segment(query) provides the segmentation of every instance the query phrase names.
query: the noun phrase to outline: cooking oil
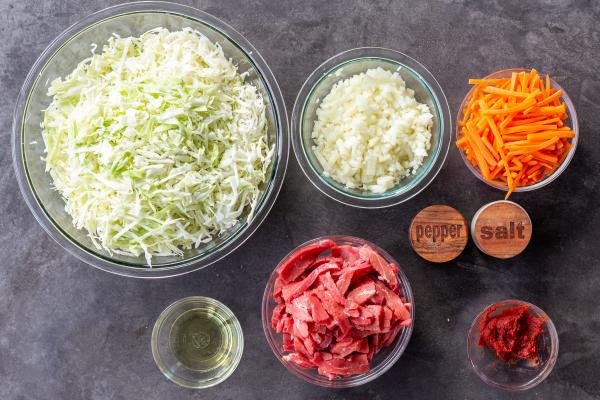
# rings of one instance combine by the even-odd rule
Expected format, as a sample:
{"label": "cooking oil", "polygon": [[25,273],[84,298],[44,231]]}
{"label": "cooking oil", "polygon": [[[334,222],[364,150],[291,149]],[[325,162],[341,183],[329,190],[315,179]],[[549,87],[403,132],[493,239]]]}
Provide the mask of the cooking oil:
{"label": "cooking oil", "polygon": [[227,368],[238,361],[231,357],[237,345],[238,336],[234,334],[234,321],[230,318],[225,317],[211,307],[191,309],[181,314],[173,323],[169,340],[175,357],[182,365],[191,370],[206,372],[216,369]]}
{"label": "cooking oil", "polygon": [[151,344],[153,357],[159,369],[168,379],[181,386],[189,388],[205,388],[215,386],[229,377],[238,366],[242,356],[244,345],[243,331],[239,322],[231,310],[217,300],[201,296],[193,296],[178,300],[167,307],[159,316],[152,331]]}

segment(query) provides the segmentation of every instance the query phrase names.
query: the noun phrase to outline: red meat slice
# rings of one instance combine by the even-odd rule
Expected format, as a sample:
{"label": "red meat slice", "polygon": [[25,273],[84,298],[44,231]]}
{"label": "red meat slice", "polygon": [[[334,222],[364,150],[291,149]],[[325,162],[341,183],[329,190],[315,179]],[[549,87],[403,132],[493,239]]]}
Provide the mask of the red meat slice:
{"label": "red meat slice", "polygon": [[353,301],[349,299],[346,303],[346,305],[344,309],[344,313],[347,317],[351,317],[356,318],[360,317],[360,312],[359,305]]}
{"label": "red meat slice", "polygon": [[405,320],[410,318],[410,313],[398,295],[388,288],[387,286],[380,282],[375,282],[378,291],[382,293],[386,300],[386,304],[393,312],[395,317],[401,320]]}
{"label": "red meat slice", "polygon": [[359,253],[357,248],[353,246],[349,245],[341,245],[332,247],[331,252],[332,257],[339,257],[343,259],[349,263],[351,263],[359,259]]}
{"label": "red meat slice", "polygon": [[331,239],[326,239],[306,246],[290,256],[277,270],[279,276],[285,284],[293,281],[301,275],[319,255],[325,251],[330,249],[336,245]]}
{"label": "red meat slice", "polygon": [[297,353],[289,353],[291,354],[284,355],[283,358],[286,361],[292,362],[296,364],[302,368],[309,369],[317,367],[318,366],[305,357]]}
{"label": "red meat slice", "polygon": [[310,362],[311,362],[316,365],[320,365],[322,363],[327,360],[331,360],[333,357],[332,353],[326,352],[315,352],[310,360]]}
{"label": "red meat slice", "polygon": [[364,330],[358,329],[356,325],[352,328],[351,332],[348,336],[352,337],[354,339],[361,339],[370,337],[374,333]]}
{"label": "red meat slice", "polygon": [[285,314],[285,305],[281,304],[278,304],[274,309],[272,315],[271,324],[273,328],[276,328],[281,320]]}
{"label": "red meat slice", "polygon": [[385,306],[387,307],[383,307],[383,320],[380,320],[381,324],[382,332],[387,332],[391,329],[393,314],[393,312],[389,307]]}
{"label": "red meat slice", "polygon": [[366,302],[373,296],[376,294],[376,288],[374,282],[370,279],[363,282],[353,289],[348,295],[348,299],[360,305]]}
{"label": "red meat slice", "polygon": [[279,303],[283,303],[283,299],[281,296],[281,292],[284,285],[284,282],[278,277],[277,277],[274,284],[273,296],[275,300]]}
{"label": "red meat slice", "polygon": [[388,263],[385,259],[371,248],[367,246],[363,246],[359,248],[360,258],[369,261],[374,269],[375,269],[382,279],[384,281],[389,285],[392,290],[398,287],[397,275],[398,271],[397,267],[393,264]]}
{"label": "red meat slice", "polygon": [[349,355],[354,352],[364,353],[368,353],[369,349],[369,344],[367,338],[356,340],[349,338],[345,340],[334,344],[331,348],[331,353],[338,355],[341,357],[345,357]]}
{"label": "red meat slice", "polygon": [[392,323],[396,321],[391,310],[387,307],[376,305],[368,305],[365,307],[365,317],[368,318],[369,316],[367,312],[371,315],[370,324],[356,324],[355,328],[360,331],[364,331],[363,335],[369,335],[373,334],[386,333],[390,331]]}
{"label": "red meat slice", "polygon": [[308,358],[309,356],[308,352],[306,348],[302,339],[298,337],[294,337],[293,340],[294,351]]}
{"label": "red meat slice", "polygon": [[350,318],[350,320],[354,326],[371,326],[376,321],[374,317],[368,318],[360,316],[358,316],[360,317]]}
{"label": "red meat slice", "polygon": [[315,294],[330,317],[322,323],[327,331],[333,331],[338,325],[338,317],[343,311],[340,305],[335,302],[331,296],[331,295],[323,291],[320,286],[315,292]]}
{"label": "red meat slice", "polygon": [[378,319],[379,317],[379,311],[376,309],[374,310],[369,307],[369,305],[367,305],[359,308],[361,313],[360,316],[364,318]]}
{"label": "red meat slice", "polygon": [[381,291],[377,291],[375,295],[370,299],[370,303],[378,305],[382,305],[385,301],[385,297],[383,293]]}
{"label": "red meat slice", "polygon": [[308,337],[303,340],[303,343],[307,351],[310,356],[314,355],[314,354],[317,349],[317,345],[309,335]]}
{"label": "red meat slice", "polygon": [[333,379],[338,376],[348,376],[368,372],[369,368],[369,361],[366,354],[354,354],[344,358],[335,356],[328,360],[323,361],[318,367],[318,372],[323,375],[327,376],[329,379]]}
{"label": "red meat slice", "polygon": [[342,296],[345,295],[345,294],[349,287],[351,283],[353,274],[353,271],[346,272],[345,269],[339,276],[336,282],[336,285],[339,291]]}
{"label": "red meat slice", "polygon": [[344,309],[334,300],[332,295],[321,286],[315,292],[328,314],[332,317],[331,324],[328,324],[328,328],[332,330],[335,326],[339,327],[341,336],[345,336],[349,332],[352,327],[348,319],[344,314]]}
{"label": "red meat slice", "polygon": [[315,260],[310,266],[310,268],[314,268],[322,264],[327,263],[332,263],[337,265],[341,268],[343,268],[344,264],[344,259],[335,257],[323,256]]}
{"label": "red meat slice", "polygon": [[282,322],[283,330],[283,332],[292,333],[293,331],[294,319],[288,314],[287,313]]}
{"label": "red meat slice", "polygon": [[293,319],[287,314],[286,313],[280,320],[275,328],[278,333],[285,332],[289,333],[292,329],[293,323]]}
{"label": "red meat slice", "polygon": [[293,351],[294,349],[293,340],[292,342],[291,335],[288,333],[283,333],[283,350],[288,351]]}
{"label": "red meat slice", "polygon": [[333,335],[330,333],[323,334],[317,333],[311,333],[311,337],[319,349],[324,349],[328,348],[331,344],[333,340]]}
{"label": "red meat slice", "polygon": [[304,321],[303,321],[296,319],[293,323],[293,333],[296,338],[302,337],[303,338],[308,337],[309,333],[308,328],[308,324]]}
{"label": "red meat slice", "polygon": [[282,288],[282,296],[285,301],[290,301],[290,300],[306,291],[316,280],[320,274],[332,270],[340,269],[336,264],[327,263],[320,266],[313,270],[307,277],[302,280],[298,282],[290,283]]}
{"label": "red meat slice", "polygon": [[382,347],[386,347],[392,344],[402,327],[400,323],[396,323],[396,325],[392,327],[390,331],[384,334],[382,341]]}
{"label": "red meat slice", "polygon": [[372,353],[378,353],[381,348],[381,344],[384,334],[375,334],[370,336],[369,335],[370,350],[374,352]]}
{"label": "red meat slice", "polygon": [[345,305],[345,299],[340,293],[337,286],[334,281],[329,272],[326,272],[319,276],[319,280],[331,294],[336,302],[341,305]]}
{"label": "red meat slice", "polygon": [[372,267],[368,261],[360,259],[358,259],[347,267],[338,272],[332,273],[332,276],[338,279],[336,283],[341,294],[344,295],[352,283],[358,280],[366,275],[373,270]]}
{"label": "red meat slice", "polygon": [[363,314],[367,315],[377,320],[377,322],[378,322],[382,320],[385,313],[384,312],[384,307],[379,305],[367,305],[364,307]]}
{"label": "red meat slice", "polygon": [[364,331],[364,335],[367,336],[374,334],[383,333],[378,319],[372,318],[374,319],[370,319],[370,324],[360,325],[355,325],[355,329]]}
{"label": "red meat slice", "polygon": [[313,322],[313,318],[309,312],[310,303],[306,294],[304,294],[294,299],[291,303],[286,306],[286,311],[295,319],[307,322]]}
{"label": "red meat slice", "polygon": [[313,318],[315,322],[322,322],[327,321],[330,317],[326,311],[318,297],[312,292],[308,297],[310,305],[310,311]]}
{"label": "red meat slice", "polygon": [[371,326],[374,322],[378,321],[379,316],[375,314],[365,307],[357,306],[356,310],[356,314],[351,316],[351,322],[356,326]]}
{"label": "red meat slice", "polygon": [[315,323],[313,326],[313,331],[316,333],[323,334],[327,334],[328,332],[326,325]]}
{"label": "red meat slice", "polygon": [[323,306],[328,314],[335,320],[343,317],[343,308],[336,302],[331,293],[327,291],[322,286],[318,286],[313,293],[317,296]]}
{"label": "red meat slice", "polygon": [[326,360],[330,360],[334,357],[331,353],[327,352],[315,352],[312,359],[311,360],[312,362],[318,365],[319,364]]}
{"label": "red meat slice", "polygon": [[324,349],[328,349],[333,341],[333,335],[329,334],[325,336],[323,341],[320,345],[321,348]]}

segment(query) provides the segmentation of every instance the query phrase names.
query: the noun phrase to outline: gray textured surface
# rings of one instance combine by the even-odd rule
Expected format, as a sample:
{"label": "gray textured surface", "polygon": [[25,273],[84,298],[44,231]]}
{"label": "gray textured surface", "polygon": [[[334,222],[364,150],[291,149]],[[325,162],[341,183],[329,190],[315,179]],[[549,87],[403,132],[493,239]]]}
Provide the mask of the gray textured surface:
{"label": "gray textured surface", "polygon": [[[376,44],[405,52],[427,65],[445,90],[454,114],[467,89],[466,79],[506,67],[523,66],[550,72],[569,91],[581,118],[581,143],[571,166],[559,180],[538,192],[513,196],[530,211],[535,229],[532,244],[525,254],[509,262],[494,261],[478,252],[471,243],[454,265],[434,266],[419,260],[409,248],[406,231],[411,218],[420,208],[433,203],[447,203],[460,209],[469,219],[480,205],[501,195],[478,182],[463,165],[456,150],[452,148],[443,171],[427,190],[407,204],[380,211],[360,211],[336,204],[311,187],[292,158],[282,193],[269,217],[252,239],[228,258],[207,269],[185,276],[166,280],[144,281],[116,277],[86,266],[62,250],[39,227],[22,200],[12,171],[9,143],[13,102],[29,67],[51,39],[76,20],[114,1],[0,0],[0,125],[3,144],[0,154],[0,399],[389,399],[393,398],[490,399],[600,399],[600,278],[597,271],[600,263],[600,216],[598,212],[600,157],[597,134],[600,129],[600,1],[442,1],[436,2],[372,1],[206,1],[193,4],[229,22],[249,39],[263,55],[279,79],[289,110],[304,79],[321,61],[347,48]],[[260,301],[267,276],[279,259],[293,247],[312,237],[332,233],[354,234],[375,241],[400,261],[413,285],[417,307],[416,328],[406,353],[388,374],[373,382],[355,390],[329,391],[313,387],[290,375],[271,354],[260,326]],[[553,319],[560,334],[561,348],[557,367],[545,383],[526,393],[512,396],[490,389],[477,379],[466,358],[465,332],[474,315],[487,303],[514,296],[540,305]],[[219,387],[204,391],[185,390],[167,381],[154,365],[149,347],[151,326],[162,309],[175,300],[189,295],[207,295],[225,302],[238,316],[245,332],[246,350],[237,372]]]}

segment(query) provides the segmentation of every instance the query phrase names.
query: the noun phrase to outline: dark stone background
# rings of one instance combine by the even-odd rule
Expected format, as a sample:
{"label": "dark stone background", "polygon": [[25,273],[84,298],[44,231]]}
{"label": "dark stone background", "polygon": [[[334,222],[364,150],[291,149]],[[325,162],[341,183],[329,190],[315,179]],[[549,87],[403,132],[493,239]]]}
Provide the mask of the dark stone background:
{"label": "dark stone background", "polygon": [[[172,279],[145,281],[119,277],[91,268],[69,255],[44,233],[25,206],[14,177],[9,143],[14,102],[27,71],[46,45],[61,31],[84,16],[116,1],[0,0],[0,132],[3,144],[0,153],[0,399],[172,399],[505,399],[600,399],[600,295],[599,258],[600,216],[598,212],[600,152],[597,136],[600,126],[600,1],[431,1],[200,1],[190,3],[230,23],[253,43],[269,63],[281,86],[290,113],[298,88],[313,69],[324,60],[340,51],[359,46],[383,46],[403,51],[425,64],[443,86],[454,115],[468,88],[467,79],[507,67],[533,67],[551,74],[568,91],[578,110],[581,126],[580,146],[570,167],[556,182],[533,193],[513,195],[530,213],[535,227],[532,242],[524,254],[510,261],[498,261],[481,254],[471,243],[458,261],[445,265],[431,265],[418,258],[409,247],[407,231],[411,218],[423,207],[436,203],[453,205],[469,219],[482,204],[503,197],[471,176],[453,147],[442,171],[432,185],[412,201],[386,210],[357,210],[335,203],[316,190],[301,173],[293,156],[277,203],[264,224],[247,243],[228,258],[204,270]],[[285,370],[270,352],[260,324],[260,301],[267,277],[280,258],[297,245],[316,236],[333,233],[358,235],[379,244],[399,260],[413,285],[417,315],[414,335],[404,355],[390,371],[370,384],[352,390],[330,391],[305,384]],[[154,364],[150,350],[150,332],[159,313],[174,300],[191,295],[205,295],[221,300],[237,314],[245,332],[246,349],[238,370],[226,382],[211,390],[193,391],[177,387],[164,378]],[[506,298],[519,298],[540,305],[554,320],[560,336],[560,356],[555,370],[544,383],[527,393],[510,395],[486,387],[473,372],[466,357],[465,333],[474,316],[487,304]]]}

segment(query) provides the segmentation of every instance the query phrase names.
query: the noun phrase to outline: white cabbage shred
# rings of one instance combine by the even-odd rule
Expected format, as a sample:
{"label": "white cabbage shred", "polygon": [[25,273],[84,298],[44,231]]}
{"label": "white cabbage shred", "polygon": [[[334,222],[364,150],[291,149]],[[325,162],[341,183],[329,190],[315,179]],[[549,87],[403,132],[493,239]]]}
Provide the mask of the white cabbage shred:
{"label": "white cabbage shred", "polygon": [[65,209],[72,216],[75,227],[86,229],[95,245],[115,253],[134,256],[144,255],[149,265],[155,255],[181,255],[183,251],[210,241],[245,218],[250,219],[261,193],[260,186],[266,182],[274,147],[268,143],[265,103],[260,94],[225,56],[220,46],[189,27],[173,33],[163,28],[156,28],[136,38],[111,37],[101,51],[82,61],[67,77],[53,81],[47,93],[53,100],[44,113],[42,133],[46,146],[46,168],[66,203]]}
{"label": "white cabbage shred", "polygon": [[313,148],[315,155],[323,167],[325,175],[330,177],[350,188],[355,188],[382,194],[397,185],[402,179],[415,172],[422,165],[431,145],[431,130],[433,118],[428,106],[417,101],[412,89],[407,88],[404,81],[397,72],[391,72],[378,67],[337,82],[321,103],[317,111],[317,117],[312,134],[315,144]]}

